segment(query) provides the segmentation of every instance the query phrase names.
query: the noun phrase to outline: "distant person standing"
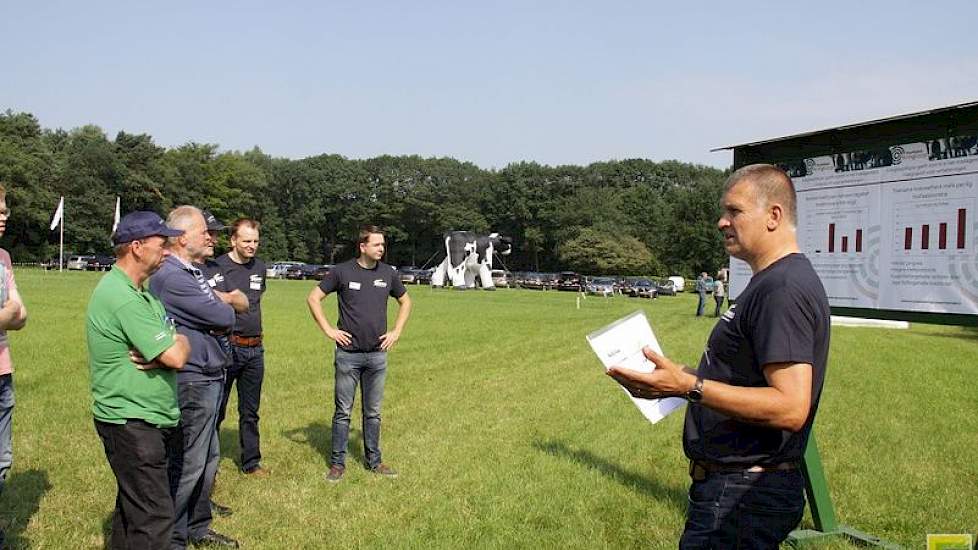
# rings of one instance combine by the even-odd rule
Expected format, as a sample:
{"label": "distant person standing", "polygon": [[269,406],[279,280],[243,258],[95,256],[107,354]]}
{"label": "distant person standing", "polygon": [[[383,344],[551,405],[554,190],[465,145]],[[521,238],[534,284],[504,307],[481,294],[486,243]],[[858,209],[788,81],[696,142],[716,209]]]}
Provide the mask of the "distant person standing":
{"label": "distant person standing", "polygon": [[[11,257],[7,251],[0,247],[0,494],[2,494],[6,479],[12,464],[13,455],[12,446],[12,414],[15,406],[12,363],[6,331],[21,330],[27,323],[27,310],[19,294],[14,278]],[[0,237],[4,234],[10,211],[6,203],[6,188],[0,183]],[[3,547],[5,538],[4,532],[0,528],[0,547]]]}
{"label": "distant person standing", "polygon": [[702,272],[696,280],[695,283],[695,289],[698,295],[698,302],[696,316],[703,316],[705,307],[706,297],[708,290],[708,276],[706,272]]}
{"label": "distant person standing", "polygon": [[261,466],[259,423],[259,407],[265,367],[261,310],[261,298],[266,289],[266,265],[256,255],[259,245],[260,224],[253,219],[240,218],[231,225],[231,250],[217,259],[227,290],[243,293],[247,298],[248,309],[237,311],[235,325],[230,338],[232,353],[232,361],[228,369],[218,416],[218,428],[223,422],[232,387],[236,381],[237,388],[239,423],[240,465],[243,473],[259,477],[267,476],[269,471]]}
{"label": "distant person standing", "polygon": [[725,298],[725,290],[723,281],[718,279],[714,283],[713,296],[716,303],[715,317],[719,317],[720,315]]}
{"label": "distant person standing", "polygon": [[178,424],[180,419],[175,372],[183,367],[190,353],[190,344],[185,336],[177,334],[161,303],[145,287],[145,282],[169,253],[165,247],[166,239],[183,233],[165,226],[163,220],[153,212],[132,212],[121,219],[112,238],[117,262],[101,279],[90,298],[86,315],[86,329],[94,423],[118,487],[108,547],[114,549],[169,549],[174,521],[174,509],[167,472],[168,462],[182,452]]}
{"label": "distant person standing", "polygon": [[[380,445],[381,410],[387,366],[387,353],[398,341],[409,316],[412,304],[396,270],[382,261],[385,249],[384,233],[375,226],[365,226],[359,233],[357,258],[335,266],[309,294],[307,304],[316,323],[326,336],[336,342],[335,357],[335,411],[332,423],[332,450],[327,481],[340,482],[345,471],[345,460],[349,431],[350,417],[357,386],[361,384],[363,432],[366,466],[371,472],[390,477],[397,476],[396,472],[382,461]],[[336,327],[332,326],[323,314],[321,302],[334,291],[338,297],[339,319]],[[399,309],[393,330],[387,331],[387,297],[393,297],[398,301]]]}
{"label": "distant person standing", "polygon": [[184,548],[187,544],[238,547],[236,541],[211,529],[212,515],[210,498],[219,463],[219,445],[216,424],[224,378],[224,369],[230,359],[219,340],[219,336],[228,334],[234,323],[234,309],[216,296],[196,264],[202,263],[212,246],[204,217],[194,206],[179,206],[169,213],[168,226],[183,231],[179,237],[171,237],[169,244],[170,254],[150,282],[151,291],[158,297],[175,323],[178,332],[188,337],[193,351],[177,378],[183,451],[182,456],[170,463],[170,476],[174,495],[175,519],[172,541],[173,548]]}

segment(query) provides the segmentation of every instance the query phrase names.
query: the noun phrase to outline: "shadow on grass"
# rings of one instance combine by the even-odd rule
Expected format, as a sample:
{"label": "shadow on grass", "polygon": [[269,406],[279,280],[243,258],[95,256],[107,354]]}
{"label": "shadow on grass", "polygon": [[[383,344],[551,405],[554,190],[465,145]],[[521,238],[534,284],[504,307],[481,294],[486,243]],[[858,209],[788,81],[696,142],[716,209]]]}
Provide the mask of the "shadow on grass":
{"label": "shadow on grass", "polygon": [[3,517],[5,521],[6,543],[8,548],[26,548],[30,547],[23,534],[32,516],[38,511],[41,498],[51,487],[46,471],[33,469],[22,472],[14,472],[7,478],[3,492],[3,499],[5,503]]}
{"label": "shadow on grass", "polygon": [[[321,455],[326,465],[330,464],[332,449],[331,425],[317,420],[304,427],[283,431],[282,435],[294,443],[307,444]],[[351,426],[348,438],[348,467],[350,460],[365,464],[365,460],[363,452],[361,432]]]}
{"label": "shadow on grass", "polygon": [[239,430],[224,423],[219,432],[220,457],[231,457],[238,469],[241,469],[241,464],[239,440]]}
{"label": "shadow on grass", "polygon": [[683,488],[665,485],[654,480],[624,469],[588,451],[571,449],[562,443],[550,441],[535,441],[531,444],[538,450],[550,455],[564,458],[570,461],[595,470],[631,489],[639,491],[656,500],[670,504],[680,511],[685,512],[687,505],[687,491]]}

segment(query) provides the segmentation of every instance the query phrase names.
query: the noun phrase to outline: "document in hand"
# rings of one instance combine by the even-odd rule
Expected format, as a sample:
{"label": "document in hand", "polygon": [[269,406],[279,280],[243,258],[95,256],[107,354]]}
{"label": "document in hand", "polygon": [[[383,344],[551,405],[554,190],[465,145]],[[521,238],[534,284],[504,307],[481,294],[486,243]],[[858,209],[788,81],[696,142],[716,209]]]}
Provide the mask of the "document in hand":
{"label": "document in hand", "polygon": [[[642,372],[652,372],[656,366],[643,355],[642,348],[648,346],[657,353],[662,354],[660,346],[643,311],[637,311],[629,315],[587,335],[587,341],[604,366],[606,370],[613,366],[618,366]],[[646,399],[632,397],[625,388],[622,388],[646,418],[654,424],[685,403],[683,398]]]}

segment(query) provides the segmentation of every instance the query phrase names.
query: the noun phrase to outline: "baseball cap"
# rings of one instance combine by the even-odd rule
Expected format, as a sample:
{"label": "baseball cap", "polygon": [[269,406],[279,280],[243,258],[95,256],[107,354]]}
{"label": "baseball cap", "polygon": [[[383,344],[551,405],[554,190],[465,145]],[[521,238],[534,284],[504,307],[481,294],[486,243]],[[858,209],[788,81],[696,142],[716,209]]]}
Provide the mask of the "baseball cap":
{"label": "baseball cap", "polygon": [[221,231],[227,229],[227,226],[225,225],[211,213],[205,210],[202,210],[202,214],[205,220],[207,227],[207,231]]}
{"label": "baseball cap", "polygon": [[113,246],[153,236],[159,236],[170,237],[182,235],[185,231],[169,228],[157,213],[149,211],[137,211],[128,214],[121,219],[112,237]]}

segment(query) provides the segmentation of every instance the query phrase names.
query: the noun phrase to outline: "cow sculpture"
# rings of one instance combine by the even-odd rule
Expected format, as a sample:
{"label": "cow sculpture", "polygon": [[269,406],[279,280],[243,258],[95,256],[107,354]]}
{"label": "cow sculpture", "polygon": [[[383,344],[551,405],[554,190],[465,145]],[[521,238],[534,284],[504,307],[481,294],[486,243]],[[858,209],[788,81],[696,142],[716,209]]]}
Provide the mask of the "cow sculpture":
{"label": "cow sculpture", "polygon": [[493,233],[488,236],[466,231],[454,231],[445,233],[444,238],[447,253],[446,257],[433,274],[431,283],[433,287],[442,287],[449,280],[453,287],[460,290],[474,288],[477,275],[481,281],[482,287],[487,290],[496,290],[491,275],[493,254],[506,255],[512,251],[511,239],[507,237],[500,237],[498,233]]}

